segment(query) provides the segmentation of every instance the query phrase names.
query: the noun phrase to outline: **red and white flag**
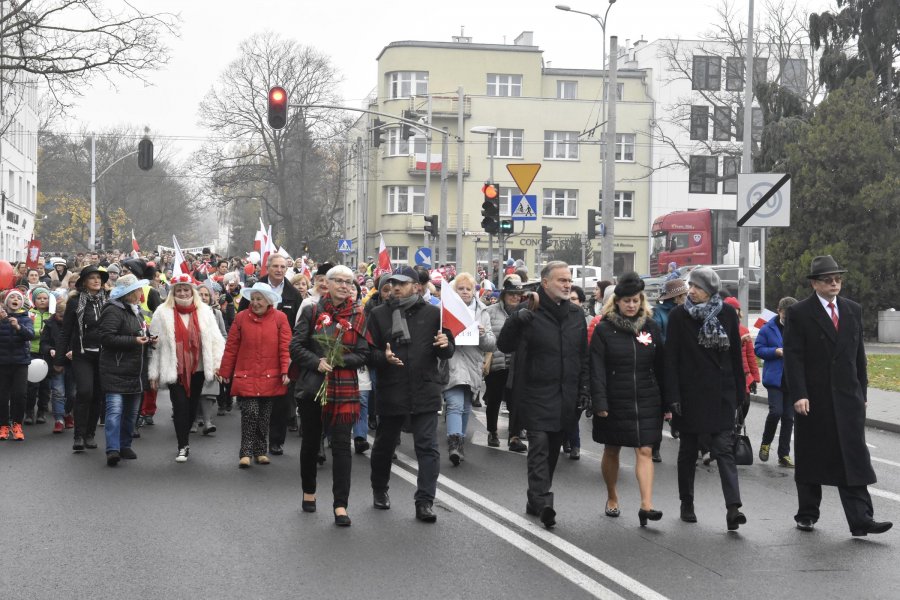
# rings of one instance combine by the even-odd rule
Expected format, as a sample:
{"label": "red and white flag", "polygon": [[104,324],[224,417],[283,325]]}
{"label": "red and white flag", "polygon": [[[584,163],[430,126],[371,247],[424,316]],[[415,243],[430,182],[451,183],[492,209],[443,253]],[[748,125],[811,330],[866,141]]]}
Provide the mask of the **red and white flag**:
{"label": "red and white flag", "polygon": [[271,225],[270,225],[264,239],[262,247],[260,251],[260,277],[267,276],[267,263],[270,256],[276,254],[276,247],[273,240]]}
{"label": "red and white flag", "polygon": [[384,241],[383,234],[380,234],[380,243],[378,257],[378,263],[376,268],[374,271],[374,277],[376,279],[383,274],[388,274],[392,273],[392,268],[389,251]]}
{"label": "red and white flag", "polygon": [[253,246],[253,250],[261,254],[262,254],[266,244],[266,230],[261,218],[260,219],[260,229],[256,232]]}
{"label": "red and white flag", "polygon": [[758,319],[754,322],[754,326],[758,329],[761,328],[768,322],[777,315],[777,314],[767,309],[764,309]]}
{"label": "red and white flag", "polygon": [[475,322],[475,316],[465,303],[451,286],[443,286],[441,296],[442,323],[440,328],[450,330],[454,338],[464,331],[472,326]]}
{"label": "red and white flag", "polygon": [[173,234],[173,241],[174,253],[172,273],[173,277],[176,277],[183,274],[187,274],[190,275],[190,268],[179,245],[175,236]]}
{"label": "red and white flag", "polygon": [[131,232],[132,236],[132,243],[133,253],[132,253],[134,257],[138,257],[139,255],[140,249],[134,233],[134,232],[133,228]]}

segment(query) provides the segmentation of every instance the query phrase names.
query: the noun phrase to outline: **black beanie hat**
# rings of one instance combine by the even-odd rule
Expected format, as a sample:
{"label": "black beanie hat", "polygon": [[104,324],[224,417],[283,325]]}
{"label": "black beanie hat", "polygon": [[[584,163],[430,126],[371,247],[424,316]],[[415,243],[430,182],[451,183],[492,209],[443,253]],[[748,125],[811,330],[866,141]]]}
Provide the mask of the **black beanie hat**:
{"label": "black beanie hat", "polygon": [[629,272],[620,277],[614,289],[614,293],[617,298],[620,298],[633,296],[643,291],[645,286],[644,282],[636,272]]}

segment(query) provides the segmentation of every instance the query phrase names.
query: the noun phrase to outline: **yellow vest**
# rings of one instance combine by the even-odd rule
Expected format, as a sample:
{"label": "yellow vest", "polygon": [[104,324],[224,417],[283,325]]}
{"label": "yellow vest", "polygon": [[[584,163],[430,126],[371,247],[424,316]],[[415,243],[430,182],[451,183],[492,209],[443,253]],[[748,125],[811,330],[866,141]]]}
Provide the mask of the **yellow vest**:
{"label": "yellow vest", "polygon": [[149,292],[152,288],[148,285],[142,287],[143,294],[143,298],[140,307],[140,311],[145,321],[145,323],[149,325],[152,319],[152,311],[150,311],[148,303],[149,297]]}

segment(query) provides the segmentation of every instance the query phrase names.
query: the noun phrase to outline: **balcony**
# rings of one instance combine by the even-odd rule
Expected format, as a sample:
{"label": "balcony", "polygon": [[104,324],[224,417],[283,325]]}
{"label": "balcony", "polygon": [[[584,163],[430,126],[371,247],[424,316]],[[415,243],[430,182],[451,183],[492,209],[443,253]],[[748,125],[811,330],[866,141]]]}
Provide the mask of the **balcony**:
{"label": "balcony", "polygon": [[[428,168],[426,152],[420,154],[410,155],[407,169],[409,174],[411,175],[424,177]],[[440,154],[432,152],[432,160],[431,167],[432,175],[440,176],[442,158]],[[454,150],[448,158],[448,174],[452,175],[456,175],[458,171],[458,156]],[[463,167],[463,174],[467,176],[470,172],[470,157],[466,155]]]}
{"label": "balcony", "polygon": [[[432,104],[432,118],[457,118],[459,109],[459,100],[457,95],[443,96],[431,96]],[[416,112],[424,116],[427,112],[428,96],[414,96],[409,98],[409,105],[408,109]],[[463,112],[464,118],[471,118],[471,99],[468,95],[463,97]]]}

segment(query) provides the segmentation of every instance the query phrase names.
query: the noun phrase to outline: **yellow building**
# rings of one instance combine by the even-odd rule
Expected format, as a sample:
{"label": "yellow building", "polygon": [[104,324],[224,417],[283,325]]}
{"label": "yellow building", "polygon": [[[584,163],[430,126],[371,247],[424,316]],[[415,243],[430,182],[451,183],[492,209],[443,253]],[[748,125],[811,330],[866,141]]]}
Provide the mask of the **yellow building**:
{"label": "yellow building", "polygon": [[[360,261],[377,254],[381,232],[394,262],[414,264],[419,247],[434,248],[434,262],[456,263],[458,270],[473,271],[476,262],[489,264],[488,237],[481,224],[482,186],[489,178],[491,163],[489,141],[493,143],[494,181],[501,186],[501,217],[510,218],[511,195],[519,193],[506,165],[538,162],[542,166],[528,193],[536,196],[537,221],[515,221],[513,235],[506,240],[504,258],[523,259],[532,273],[547,257],[540,253],[541,226],[552,227],[551,252],[565,238],[587,234],[587,210],[599,209],[602,180],[602,151],[604,71],[546,67],[529,31],[524,33],[511,45],[478,44],[461,37],[451,42],[396,41],[379,53],[377,92],[367,109],[387,115],[420,119],[436,128],[448,130],[446,212],[447,246],[441,249],[440,238],[425,240],[425,215],[441,215],[442,134],[432,131],[430,162],[424,130],[405,141],[403,128],[394,118],[371,115],[359,119],[349,141],[355,142],[345,212],[345,237],[353,240],[355,252],[348,262]],[[618,72],[616,195],[616,274],[633,269],[643,273],[648,271],[650,204],[648,177],[651,146],[647,136],[653,105],[646,92],[645,71],[620,68]],[[594,240],[591,264],[600,265],[600,239]],[[471,132],[472,128],[497,128],[491,136]],[[460,196],[463,200],[461,220],[456,213]],[[500,257],[495,237],[493,257]],[[462,239],[461,254],[457,254],[457,239]],[[384,138],[375,148],[373,136]],[[432,175],[427,186],[429,163]]]}

